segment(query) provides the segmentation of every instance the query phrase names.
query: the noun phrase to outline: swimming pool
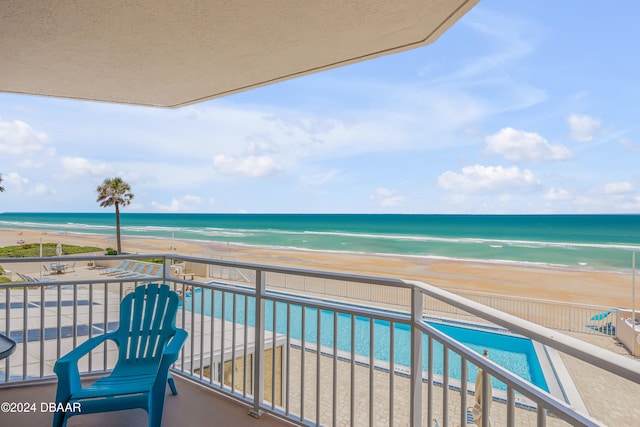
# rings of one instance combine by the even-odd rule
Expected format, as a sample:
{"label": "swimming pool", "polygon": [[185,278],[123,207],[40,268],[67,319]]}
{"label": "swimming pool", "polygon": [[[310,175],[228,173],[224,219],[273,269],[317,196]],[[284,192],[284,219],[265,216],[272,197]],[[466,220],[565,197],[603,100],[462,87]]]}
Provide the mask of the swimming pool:
{"label": "swimming pool", "polygon": [[[484,349],[488,349],[491,360],[544,390],[549,391],[534,345],[530,339],[497,330],[488,330],[433,321],[427,321],[432,326],[481,354]],[[320,346],[333,349],[335,340],[338,351],[347,354],[351,353],[352,320],[350,314],[337,313],[337,336],[334,337],[334,311],[320,310]],[[302,318],[303,306],[290,304],[290,322],[287,316],[287,304],[278,301],[275,305],[275,329],[277,333],[286,334],[289,322],[291,340],[302,340]],[[390,347],[391,323],[383,320],[373,320],[373,347],[374,359],[380,362],[390,362]],[[394,362],[396,366],[410,366],[410,327],[406,324],[394,323]],[[355,316],[355,343],[354,352],[357,356],[368,357],[370,353],[370,318]],[[246,311],[247,323],[250,327],[255,325],[255,298],[236,294],[235,307],[235,321],[239,324],[244,324]],[[208,289],[204,289],[204,314],[218,318],[223,317],[223,300],[221,291]],[[307,344],[318,344],[318,316],[316,308],[304,307],[304,339]],[[201,312],[203,292],[201,288],[195,288],[194,297],[190,291],[185,294],[184,306],[187,311]],[[442,376],[444,363],[442,345],[434,341],[433,358],[434,373]],[[461,356],[449,351],[449,374],[451,378],[461,379]],[[274,328],[274,301],[265,300],[265,329],[271,332]],[[224,293],[224,320],[233,322],[234,301],[232,293]],[[426,334],[423,349],[423,371],[428,370],[428,349]],[[477,373],[476,366],[468,362],[468,377],[473,381]],[[500,390],[506,390],[506,384],[492,378],[493,387]]]}

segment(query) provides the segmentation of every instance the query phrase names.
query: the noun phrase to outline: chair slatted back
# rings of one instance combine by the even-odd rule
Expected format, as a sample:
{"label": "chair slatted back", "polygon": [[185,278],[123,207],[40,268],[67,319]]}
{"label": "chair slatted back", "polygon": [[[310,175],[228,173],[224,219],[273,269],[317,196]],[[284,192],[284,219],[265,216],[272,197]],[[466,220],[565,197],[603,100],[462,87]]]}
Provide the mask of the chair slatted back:
{"label": "chair slatted back", "polygon": [[179,301],[178,295],[170,289],[168,285],[149,284],[144,286],[137,287],[134,292],[126,296],[121,303],[119,335],[119,349],[120,355],[118,364],[143,364],[158,363],[168,341],[176,332],[174,323]]}

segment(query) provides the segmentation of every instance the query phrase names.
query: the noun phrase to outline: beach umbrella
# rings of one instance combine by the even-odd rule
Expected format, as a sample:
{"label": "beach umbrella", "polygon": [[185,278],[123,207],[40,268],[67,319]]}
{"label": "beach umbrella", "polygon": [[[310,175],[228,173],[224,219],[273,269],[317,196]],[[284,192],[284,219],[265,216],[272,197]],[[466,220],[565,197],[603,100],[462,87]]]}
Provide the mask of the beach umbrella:
{"label": "beach umbrella", "polygon": [[[490,410],[493,394],[491,381],[488,382],[488,395],[483,397],[483,370],[479,369],[476,377],[475,386],[475,403],[471,410],[471,411],[475,424],[482,427],[482,409],[483,399],[486,398],[488,399],[487,404]],[[492,426],[491,419],[490,416],[486,423],[490,427]],[[484,356],[488,358],[488,352],[485,348],[484,352]]]}
{"label": "beach umbrella", "polygon": [[598,320],[602,320],[608,316],[613,312],[616,310],[609,310],[592,316],[590,320],[596,321]]}
{"label": "beach umbrella", "polygon": [[58,242],[56,248],[56,256],[61,256],[62,254],[62,246],[60,242]]}

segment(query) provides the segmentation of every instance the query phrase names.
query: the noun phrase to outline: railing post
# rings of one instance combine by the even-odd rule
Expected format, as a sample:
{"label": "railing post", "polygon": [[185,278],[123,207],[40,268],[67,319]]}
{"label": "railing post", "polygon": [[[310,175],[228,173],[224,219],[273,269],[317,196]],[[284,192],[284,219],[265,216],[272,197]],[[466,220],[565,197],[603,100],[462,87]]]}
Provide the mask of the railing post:
{"label": "railing post", "polygon": [[163,256],[163,263],[162,276],[163,284],[167,282],[168,277],[170,277],[170,261],[166,256]]}
{"label": "railing post", "polygon": [[514,389],[510,386],[508,386],[507,391],[507,425],[515,425],[515,394]]}
{"label": "railing post", "polygon": [[422,321],[423,305],[423,294],[417,287],[413,287],[411,291],[412,292],[411,311],[411,371],[410,408],[411,426],[417,427],[422,425],[422,333],[420,329],[416,327],[418,323]]}
{"label": "railing post", "polygon": [[[263,298],[266,286],[266,275],[264,271],[260,270],[256,270],[255,309],[254,346],[253,369],[254,369],[253,382],[253,406],[249,411],[249,415],[259,419],[261,414],[260,407],[263,400],[264,382],[263,374],[264,370],[264,303]],[[275,338],[275,330],[274,332],[274,340]]]}
{"label": "railing post", "polygon": [[[463,426],[467,424],[466,407],[467,409],[468,377],[468,363],[465,357],[461,353],[461,369],[460,392],[460,425]],[[507,425],[513,425],[512,423]]]}
{"label": "railing post", "polygon": [[489,427],[491,423],[490,422],[490,409],[493,398],[491,388],[491,378],[490,374],[485,370],[487,369],[482,369],[482,404],[481,408],[482,418],[482,427]]}

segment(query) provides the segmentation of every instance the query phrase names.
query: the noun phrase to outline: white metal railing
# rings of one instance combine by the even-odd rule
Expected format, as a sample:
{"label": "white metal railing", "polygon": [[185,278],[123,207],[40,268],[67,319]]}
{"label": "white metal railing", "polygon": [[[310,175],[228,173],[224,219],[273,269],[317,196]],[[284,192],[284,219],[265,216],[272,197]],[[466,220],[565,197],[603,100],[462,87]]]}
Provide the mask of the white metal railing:
{"label": "white metal railing", "polygon": [[[468,373],[476,368],[482,371],[484,396],[489,394],[488,385],[493,377],[506,385],[506,391],[496,393],[490,410],[491,399],[482,399],[483,426],[491,416],[494,425],[517,424],[598,426],[604,424],[515,375],[429,325],[423,317],[432,299],[506,328],[640,385],[640,363],[435,287],[419,282],[168,255],[118,256],[109,259],[131,259],[162,258],[165,264],[158,281],[169,283],[182,294],[182,308],[175,322],[189,331],[189,338],[173,371],[251,405],[254,417],[266,411],[301,425],[431,425],[436,418],[441,426],[466,424],[468,406],[475,393]],[[0,365],[0,383],[12,385],[53,380],[52,362],[84,339],[117,327],[119,301],[134,286],[151,280],[95,274],[91,277],[45,282],[25,282],[0,285],[0,331],[16,339],[20,351]],[[217,283],[170,277],[171,260],[224,269],[236,269],[250,274],[233,275],[233,282]],[[113,366],[114,349],[104,345],[91,354],[82,370],[86,374],[103,372]],[[343,299],[351,294],[384,302],[384,306],[347,304]],[[323,288],[323,292],[336,291],[342,298],[310,298],[312,283]],[[282,280],[305,285],[301,295],[282,291]],[[0,259],[2,263],[40,263],[40,258]],[[83,262],[97,258],[77,256],[46,259]],[[444,368],[437,373],[433,363],[437,352],[441,352]],[[399,352],[409,352],[408,362],[399,362]],[[383,335],[375,326],[382,324],[389,326]],[[410,333],[405,341],[399,339],[400,330]],[[449,375],[450,370],[460,371],[460,378]],[[449,357],[458,354],[459,362]],[[379,356],[382,348],[387,356]]]}
{"label": "white metal railing", "polygon": [[[613,307],[572,303],[568,302],[513,296],[444,288],[450,292],[543,326],[559,330],[596,335],[615,335],[615,322],[612,316],[595,318]],[[352,301],[360,301],[364,304],[372,303],[392,305],[400,307],[408,307],[410,303],[410,294],[399,294],[396,289],[387,287],[385,292],[371,292],[371,287],[362,287],[357,284],[344,281],[337,286],[336,281],[328,281],[306,276],[290,276],[281,274],[273,276],[269,284],[274,288],[336,298],[343,298]],[[425,311],[432,313],[436,312],[445,315],[464,316],[475,317],[466,312],[434,298],[427,298],[424,305]],[[227,268],[224,274],[217,275],[212,271],[211,277],[230,280],[233,275],[240,281],[244,281],[242,272]]]}
{"label": "white metal railing", "polygon": [[[446,289],[450,292],[464,297],[468,299],[549,328],[574,332],[598,335],[614,335],[615,320],[608,316],[601,315],[613,307],[572,303],[551,300],[512,296],[460,290]],[[430,311],[464,315],[465,312],[435,299],[430,299],[426,308]]]}

